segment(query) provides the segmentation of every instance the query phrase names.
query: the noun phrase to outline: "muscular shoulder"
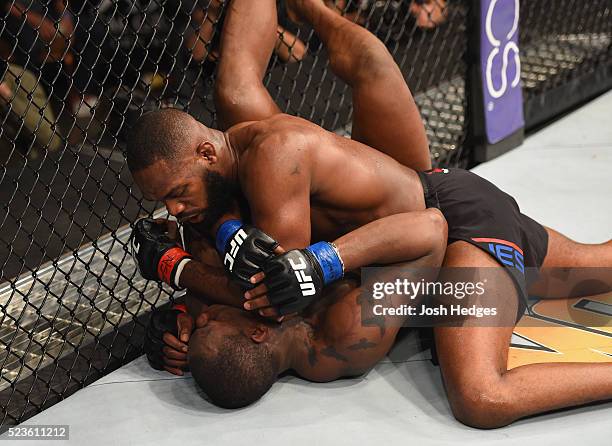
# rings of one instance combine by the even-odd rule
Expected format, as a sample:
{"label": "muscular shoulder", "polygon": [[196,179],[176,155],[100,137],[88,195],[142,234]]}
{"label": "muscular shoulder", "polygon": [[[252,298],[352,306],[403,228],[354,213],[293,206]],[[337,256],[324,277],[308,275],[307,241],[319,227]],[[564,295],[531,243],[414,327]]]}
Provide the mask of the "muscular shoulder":
{"label": "muscular shoulder", "polygon": [[317,140],[316,129],[313,133],[312,125],[306,121],[287,115],[276,115],[268,119],[257,123],[257,131],[248,148],[243,154],[240,161],[240,170],[241,180],[246,183],[252,181],[254,175],[268,175],[272,178],[294,176],[306,173],[309,167],[311,156],[311,149]]}
{"label": "muscular shoulder", "polygon": [[248,150],[250,152],[258,152],[258,154],[265,154],[268,152],[275,154],[282,153],[282,151],[303,150],[307,149],[312,141],[322,137],[325,131],[313,124],[305,120],[288,115],[280,114],[257,123],[257,134]]}

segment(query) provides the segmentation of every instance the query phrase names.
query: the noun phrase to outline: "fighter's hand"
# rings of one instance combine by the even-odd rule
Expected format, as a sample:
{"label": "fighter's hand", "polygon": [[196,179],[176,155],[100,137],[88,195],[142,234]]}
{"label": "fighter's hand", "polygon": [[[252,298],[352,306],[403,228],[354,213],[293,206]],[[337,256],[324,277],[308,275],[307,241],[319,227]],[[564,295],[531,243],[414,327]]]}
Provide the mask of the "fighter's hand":
{"label": "fighter's hand", "polygon": [[252,310],[258,310],[261,315],[269,317],[275,317],[301,312],[320,296],[325,285],[323,274],[320,263],[309,249],[295,249],[273,257],[263,266],[263,273],[252,277],[253,282],[262,281],[255,288],[245,293],[245,309]]}
{"label": "fighter's hand", "polygon": [[170,373],[181,376],[188,370],[188,343],[195,324],[193,318],[188,314],[184,306],[178,305],[171,309],[157,310],[152,313],[146,332],[144,348],[149,364],[155,369],[168,371]]}
{"label": "fighter's hand", "polygon": [[178,281],[182,265],[192,257],[176,242],[176,238],[169,227],[149,218],[136,221],[130,238],[133,256],[143,277],[148,280],[163,281],[177,290],[181,289]]}
{"label": "fighter's hand", "polygon": [[169,239],[175,242],[180,245],[182,245],[180,237],[179,227],[176,221],[165,218],[157,218],[152,221],[162,227],[166,233]]}
{"label": "fighter's hand", "polygon": [[[267,295],[267,287],[264,282],[265,278],[265,273],[262,271],[257,273],[250,278],[251,285],[251,289],[245,292],[244,296],[246,301],[243,306],[247,311],[257,311],[259,315],[272,319],[278,322],[282,322],[288,315],[284,316],[280,316],[276,308],[272,307]],[[280,245],[275,248],[274,253],[276,255],[284,254],[285,250]]]}
{"label": "fighter's hand", "polygon": [[249,289],[253,287],[250,278],[262,270],[262,266],[273,256],[278,244],[275,240],[261,230],[249,225],[244,225],[238,220],[229,220],[222,224],[217,233],[217,248],[221,256],[224,266],[232,278],[244,289]]}
{"label": "fighter's hand", "polygon": [[243,308],[249,311],[257,311],[259,315],[265,317],[276,320],[277,322],[281,322],[285,316],[280,316],[276,308],[272,307],[267,295],[267,286],[263,282],[265,279],[265,273],[259,272],[251,277],[251,282],[254,287],[244,293],[245,301]]}

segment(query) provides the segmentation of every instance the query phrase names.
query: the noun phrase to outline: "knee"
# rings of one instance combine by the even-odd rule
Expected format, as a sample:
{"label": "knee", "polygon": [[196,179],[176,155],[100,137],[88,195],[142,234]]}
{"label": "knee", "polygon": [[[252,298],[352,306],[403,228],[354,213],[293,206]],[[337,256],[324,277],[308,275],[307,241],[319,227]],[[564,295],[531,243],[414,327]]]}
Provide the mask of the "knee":
{"label": "knee", "polygon": [[346,45],[354,45],[354,49],[344,52],[340,52],[330,59],[330,67],[334,73],[343,78],[352,80],[355,82],[360,82],[379,81],[387,78],[391,75],[402,75],[392,56],[384,44],[376,38],[368,39],[364,42],[355,42]]}
{"label": "knee", "polygon": [[447,221],[442,212],[437,208],[428,208],[427,210],[429,213],[428,217],[431,225],[437,238],[438,243],[445,246],[447,244],[448,230],[448,225]]}
{"label": "knee", "polygon": [[258,79],[251,81],[245,78],[241,79],[237,79],[221,80],[217,81],[214,92],[214,102],[217,111],[223,114],[240,114],[245,111],[257,109],[259,105],[258,101],[261,96],[260,89],[265,88]]}
{"label": "knee", "polygon": [[447,222],[441,211],[436,208],[430,208],[426,209],[428,221],[427,230],[422,232],[423,240],[426,241],[431,248],[430,256],[433,263],[431,266],[438,267],[442,264],[446,250],[448,239],[448,227]]}
{"label": "knee", "polygon": [[513,405],[508,393],[504,389],[503,385],[494,386],[483,384],[469,386],[464,386],[449,393],[449,399],[454,417],[460,422],[471,427],[481,429],[491,429],[506,426],[515,420]]}
{"label": "knee", "polygon": [[381,55],[377,55],[372,57],[365,56],[355,68],[356,77],[359,82],[388,82],[392,79],[396,78],[401,80],[402,83],[405,83],[403,76],[390,53],[388,58]]}
{"label": "knee", "polygon": [[229,108],[240,107],[241,103],[244,99],[245,92],[248,91],[245,84],[240,82],[239,80],[225,79],[218,79],[215,85],[214,94],[214,100],[217,110],[225,110]]}

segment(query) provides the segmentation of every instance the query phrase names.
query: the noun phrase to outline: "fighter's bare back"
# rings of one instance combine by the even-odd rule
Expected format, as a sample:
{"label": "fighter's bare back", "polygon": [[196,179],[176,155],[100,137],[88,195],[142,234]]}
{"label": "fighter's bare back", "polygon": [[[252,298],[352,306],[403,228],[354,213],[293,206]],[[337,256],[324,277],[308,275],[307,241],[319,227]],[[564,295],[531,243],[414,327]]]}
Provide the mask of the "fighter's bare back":
{"label": "fighter's bare back", "polygon": [[389,156],[359,142],[339,136],[303,119],[284,114],[278,114],[261,121],[242,123],[229,129],[226,134],[230,145],[238,154],[238,174],[243,192],[248,200],[254,223],[263,230],[274,235],[285,249],[307,246],[311,240],[332,240],[349,231],[384,216],[425,209],[422,185],[415,171],[400,164]]}

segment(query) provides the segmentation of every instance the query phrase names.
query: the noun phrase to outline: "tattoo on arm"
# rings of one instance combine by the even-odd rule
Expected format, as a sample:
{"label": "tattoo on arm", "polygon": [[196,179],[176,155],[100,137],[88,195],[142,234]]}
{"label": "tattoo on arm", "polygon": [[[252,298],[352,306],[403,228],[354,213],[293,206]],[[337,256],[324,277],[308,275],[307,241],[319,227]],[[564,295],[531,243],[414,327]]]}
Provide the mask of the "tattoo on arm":
{"label": "tattoo on arm", "polygon": [[326,356],[333,358],[339,361],[348,362],[348,358],[338,352],[334,346],[329,346],[321,350],[321,353]]}
{"label": "tattoo on arm", "polygon": [[[313,345],[314,331],[312,326],[306,321],[307,333],[307,340],[304,341],[305,346],[307,349],[307,359],[310,367],[314,367],[318,364],[317,352],[315,346]],[[283,326],[287,325],[293,321],[306,322],[301,318],[298,317],[293,319],[283,322]],[[297,323],[292,323],[291,326],[297,325]]]}
{"label": "tattoo on arm", "polygon": [[362,323],[364,327],[365,326],[378,326],[378,327],[380,331],[380,338],[384,337],[386,329],[386,322],[384,317],[382,316],[374,316],[368,319],[363,319]]}
{"label": "tattoo on arm", "polygon": [[371,348],[375,348],[378,344],[370,341],[366,338],[362,338],[358,343],[348,346],[347,349],[353,351],[358,350],[362,350]]}
{"label": "tattoo on arm", "polygon": [[[386,321],[384,316],[373,316],[364,320],[362,317],[362,326],[378,326],[380,331],[381,338],[384,337],[386,329]],[[373,314],[371,310],[373,303],[372,299],[367,297],[367,293],[359,293],[356,297],[356,303],[361,309],[363,315],[367,310],[367,314]]]}

